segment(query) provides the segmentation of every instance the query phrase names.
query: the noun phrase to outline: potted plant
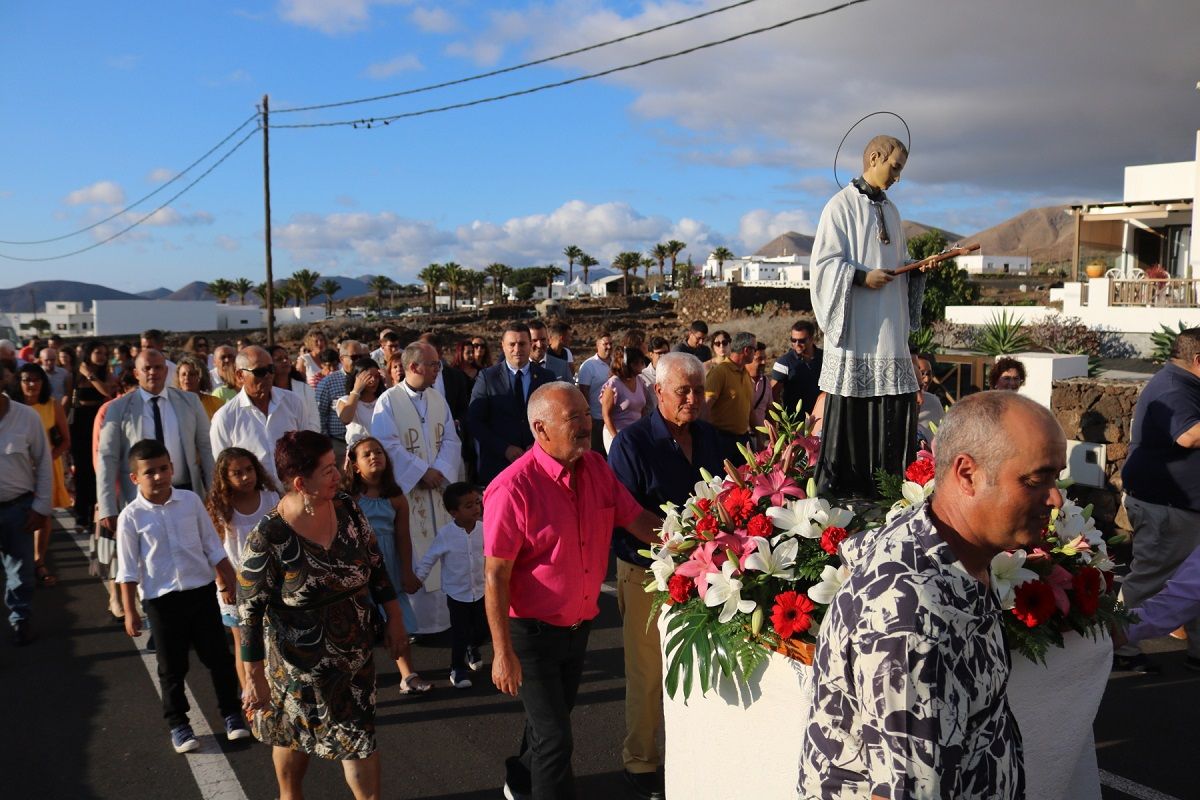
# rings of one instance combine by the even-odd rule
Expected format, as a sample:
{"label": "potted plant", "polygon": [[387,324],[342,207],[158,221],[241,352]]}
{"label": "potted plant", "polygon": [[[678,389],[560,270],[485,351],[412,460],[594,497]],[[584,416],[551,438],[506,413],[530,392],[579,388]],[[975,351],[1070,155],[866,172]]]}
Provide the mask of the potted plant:
{"label": "potted plant", "polygon": [[1097,259],[1090,262],[1086,265],[1085,270],[1088,278],[1102,278],[1107,270],[1107,266],[1104,262]]}

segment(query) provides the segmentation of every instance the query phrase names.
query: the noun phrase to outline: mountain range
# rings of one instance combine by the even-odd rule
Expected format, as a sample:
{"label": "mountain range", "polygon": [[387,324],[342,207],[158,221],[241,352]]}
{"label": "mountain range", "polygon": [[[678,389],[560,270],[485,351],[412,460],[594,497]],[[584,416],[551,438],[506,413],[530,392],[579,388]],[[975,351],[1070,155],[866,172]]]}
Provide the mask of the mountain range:
{"label": "mountain range", "polygon": [[[942,230],[948,242],[979,242],[984,253],[1030,255],[1035,262],[1062,262],[1070,259],[1073,242],[1073,220],[1066,212],[1067,206],[1050,206],[1027,210],[997,225],[967,236]],[[85,310],[90,309],[93,300],[118,299],[189,300],[213,300],[204,281],[194,281],[175,291],[162,287],[137,293],[127,293],[100,285],[73,281],[48,280],[31,282],[11,289],[0,289],[0,310],[26,312],[32,309],[41,310],[48,301],[83,301]],[[770,241],[753,254],[759,257],[811,254],[813,236],[794,232],[787,232]],[[330,276],[342,286],[334,300],[341,300],[373,294],[368,282],[372,276],[366,275],[360,277]],[[902,224],[906,237],[911,238],[936,227],[907,219]],[[600,268],[591,270],[592,280],[612,271]],[[257,297],[247,296],[247,303],[257,303]]]}

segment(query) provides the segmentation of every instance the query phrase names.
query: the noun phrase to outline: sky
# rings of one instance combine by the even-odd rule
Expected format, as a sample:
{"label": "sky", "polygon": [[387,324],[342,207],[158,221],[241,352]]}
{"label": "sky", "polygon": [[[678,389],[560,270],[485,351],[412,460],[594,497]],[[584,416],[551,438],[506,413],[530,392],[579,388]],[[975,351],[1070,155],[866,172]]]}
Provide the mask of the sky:
{"label": "sky", "polygon": [[[275,276],[306,268],[328,275],[382,274],[407,283],[428,263],[452,261],[477,269],[497,261],[516,267],[565,262],[563,247],[574,243],[606,265],[619,252],[678,238],[697,263],[722,244],[742,256],[787,230],[812,234],[824,203],[836,189],[832,165],[839,140],[857,119],[878,109],[900,113],[912,131],[912,150],[903,179],[890,193],[904,217],[969,235],[1029,208],[1063,202],[1119,199],[1125,165],[1192,160],[1200,118],[1199,4],[1192,0],[959,0],[868,0],[810,20],[655,64],[527,96],[365,127],[280,128],[275,126],[385,117],[517,91],[663,55],[831,7],[839,0],[764,0],[636,39],[508,74],[434,91],[331,109],[287,113],[284,109],[394,93],[543,58],[727,5],[732,1],[305,0],[118,3],[4,3],[0,8],[0,243],[0,256],[46,259],[91,246],[144,217],[212,166],[209,175],[124,235],[77,255],[32,263],[0,258],[0,288],[45,279],[82,280],[132,292],[210,279],[264,276],[263,142],[254,115],[264,95],[269,95],[272,239]],[[877,132],[906,136],[895,118],[876,115],[850,133],[837,169],[842,184],[857,173],[862,146]],[[130,211],[125,208],[171,179],[245,122],[250,123],[194,169]],[[68,235],[115,214],[115,218],[74,236],[41,244],[11,244]]]}

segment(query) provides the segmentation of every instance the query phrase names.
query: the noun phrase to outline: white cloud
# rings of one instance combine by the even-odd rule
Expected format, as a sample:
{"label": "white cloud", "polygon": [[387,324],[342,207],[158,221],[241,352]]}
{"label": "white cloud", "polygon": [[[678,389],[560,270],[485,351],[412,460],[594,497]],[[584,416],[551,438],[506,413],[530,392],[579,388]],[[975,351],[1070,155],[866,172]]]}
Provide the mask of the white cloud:
{"label": "white cloud", "polygon": [[385,62],[379,62],[369,65],[365,71],[366,76],[375,79],[382,79],[390,77],[402,72],[423,70],[424,66],[417,55],[411,53],[398,56]]}
{"label": "white cloud", "polygon": [[176,171],[164,167],[160,167],[153,170],[147,175],[146,180],[152,183],[162,183],[170,180],[176,176]]}
{"label": "white cloud", "polygon": [[740,218],[737,238],[742,245],[738,255],[746,255],[754,252],[773,239],[784,233],[792,231],[811,235],[816,228],[808,212],[801,210],[790,210],[774,212],[763,209],[757,209],[746,213]]}
{"label": "white cloud", "polygon": [[215,238],[214,242],[219,249],[228,252],[233,252],[240,249],[240,242],[234,238],[226,235],[220,235]]}
{"label": "white cloud", "polygon": [[407,4],[407,0],[280,0],[277,7],[280,17],[288,22],[332,35],[351,33],[365,29],[370,20],[372,6],[400,5]]}
{"label": "white cloud", "polygon": [[495,260],[520,267],[563,261],[562,248],[574,243],[606,265],[623,250],[646,250],[658,242],[673,238],[689,243],[689,253],[697,260],[703,260],[712,248],[726,241],[702,222],[688,218],[674,220],[658,215],[645,215],[623,202],[593,204],[572,200],[550,212],[512,218],[498,222],[477,220],[445,230],[430,222],[404,218],[390,212],[372,214],[364,212],[298,215],[273,231],[273,242],[297,262],[316,264],[325,269],[399,267],[396,273],[401,279],[414,279],[415,273],[428,263],[452,260],[477,269]]}
{"label": "white cloud", "polygon": [[94,205],[101,204],[113,206],[122,205],[125,201],[125,194],[120,185],[112,181],[100,181],[71,192],[65,198],[66,205]]}
{"label": "white cloud", "polygon": [[416,7],[411,13],[410,17],[413,23],[423,32],[441,34],[452,32],[458,28],[458,22],[454,15],[442,8]]}

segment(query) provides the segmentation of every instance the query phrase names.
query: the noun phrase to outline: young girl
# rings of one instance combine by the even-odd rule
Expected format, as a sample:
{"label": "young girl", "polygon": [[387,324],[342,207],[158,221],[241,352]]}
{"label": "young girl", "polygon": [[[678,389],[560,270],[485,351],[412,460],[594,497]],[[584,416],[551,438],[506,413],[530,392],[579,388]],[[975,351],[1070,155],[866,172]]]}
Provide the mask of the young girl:
{"label": "young girl", "polygon": [[[213,485],[208,495],[206,505],[215,528],[223,542],[225,550],[236,575],[241,572],[241,551],[249,533],[279,502],[280,496],[274,483],[254,454],[242,448],[230,447],[221,452],[215,462]],[[245,689],[245,675],[241,655],[241,644],[234,587],[229,587],[225,594],[218,593],[223,623],[232,631],[238,679]]]}
{"label": "young girl", "polygon": [[[407,600],[407,593],[417,591],[421,585],[412,570],[411,545],[408,526],[409,507],[402,491],[396,483],[390,459],[379,441],[372,437],[363,437],[352,443],[347,452],[347,467],[344,473],[342,488],[355,499],[374,530],[387,571],[397,591],[407,630],[417,630],[417,620]],[[433,686],[413,670],[408,657],[400,657],[395,661],[402,677],[400,688],[402,694],[425,693]]]}

